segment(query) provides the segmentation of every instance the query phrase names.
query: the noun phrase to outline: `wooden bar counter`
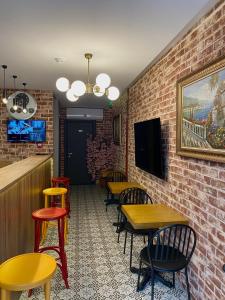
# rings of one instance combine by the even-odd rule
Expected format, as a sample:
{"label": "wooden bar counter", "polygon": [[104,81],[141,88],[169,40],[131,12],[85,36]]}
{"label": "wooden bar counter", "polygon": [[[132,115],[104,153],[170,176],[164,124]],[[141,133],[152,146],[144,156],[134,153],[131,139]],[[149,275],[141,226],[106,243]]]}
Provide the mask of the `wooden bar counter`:
{"label": "wooden bar counter", "polygon": [[52,159],[50,155],[36,155],[14,163],[0,169],[0,263],[13,256],[23,253],[33,251],[34,230],[34,226],[31,215],[32,211],[43,207],[43,199],[42,190],[50,186],[52,163]]}

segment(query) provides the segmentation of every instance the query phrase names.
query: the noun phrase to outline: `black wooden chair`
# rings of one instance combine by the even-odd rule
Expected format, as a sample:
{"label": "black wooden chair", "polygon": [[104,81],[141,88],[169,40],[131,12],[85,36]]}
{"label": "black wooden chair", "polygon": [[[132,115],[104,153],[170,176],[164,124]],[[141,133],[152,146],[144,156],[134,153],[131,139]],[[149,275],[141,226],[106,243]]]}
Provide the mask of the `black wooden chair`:
{"label": "black wooden chair", "polygon": [[126,176],[121,172],[119,171],[110,171],[106,178],[106,179],[107,199],[105,200],[106,208],[106,212],[107,210],[107,206],[113,204],[119,204],[119,199],[115,199],[114,195],[111,195],[110,191],[107,184],[109,182],[123,182],[127,180]]}
{"label": "black wooden chair", "polygon": [[[117,227],[116,231],[117,233],[121,232],[120,229],[121,228],[122,228],[123,223],[121,223],[121,205],[125,203],[126,201],[126,196],[131,189],[132,188],[128,188],[124,190],[120,193],[119,198],[119,202],[117,208],[118,213],[117,218],[117,222],[113,223],[113,225]],[[119,239],[119,234],[118,237]],[[119,240],[118,241],[119,243]]]}
{"label": "black wooden chair", "polygon": [[[124,250],[124,255],[126,250],[127,234],[129,233],[131,234],[130,253],[130,269],[132,272],[136,272],[136,268],[132,268],[132,263],[133,243],[133,239],[134,235],[144,236],[142,237],[148,236],[151,230],[149,229],[145,230],[146,229],[134,229],[130,223],[126,220],[126,218],[121,211],[120,209],[118,212],[120,214],[119,219],[120,226],[117,230],[118,234],[118,243],[120,238],[120,233],[121,231],[125,231]],[[124,204],[128,205],[139,204],[148,204],[146,203],[152,204],[152,200],[150,196],[142,189],[138,188],[130,188],[130,189],[126,194],[124,198],[122,203],[120,203],[120,206]],[[154,232],[157,230],[153,229],[152,230]]]}
{"label": "black wooden chair", "polygon": [[159,272],[168,272],[173,273],[173,282],[171,286],[175,287],[175,273],[185,268],[186,282],[188,295],[188,299],[190,300],[190,294],[188,278],[187,267],[189,263],[195,248],[196,244],[196,235],[193,229],[187,225],[179,224],[175,224],[163,228],[154,233],[149,240],[148,246],[141,250],[140,256],[139,275],[138,273],[137,291],[140,287],[140,278],[142,271],[142,263],[147,267],[151,277],[151,299],[154,300],[154,283],[155,277],[162,279],[158,273]]}

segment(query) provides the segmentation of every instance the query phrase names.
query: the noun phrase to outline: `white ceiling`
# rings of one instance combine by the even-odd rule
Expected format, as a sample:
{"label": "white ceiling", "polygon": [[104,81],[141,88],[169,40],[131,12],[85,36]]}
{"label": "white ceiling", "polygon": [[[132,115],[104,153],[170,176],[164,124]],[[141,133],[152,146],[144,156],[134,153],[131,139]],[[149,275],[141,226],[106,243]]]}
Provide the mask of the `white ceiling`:
{"label": "white ceiling", "polygon": [[[86,81],[87,77],[87,63],[83,56],[86,51],[94,54],[91,63],[92,82],[98,73],[105,72],[111,76],[113,84],[123,91],[129,84],[203,7],[210,1],[204,0],[91,0],[0,0],[0,38],[1,42],[0,55],[0,64],[7,64],[7,87],[13,86],[10,76],[14,74],[18,75],[18,87],[24,81],[28,83],[28,88],[45,89],[55,90],[55,82],[57,78],[63,75],[72,81],[78,79]],[[66,61],[61,64],[55,62],[54,57],[65,57]],[[85,99],[79,99],[79,106],[84,106]],[[61,97],[61,103],[68,102]],[[0,85],[2,85],[2,72]]]}

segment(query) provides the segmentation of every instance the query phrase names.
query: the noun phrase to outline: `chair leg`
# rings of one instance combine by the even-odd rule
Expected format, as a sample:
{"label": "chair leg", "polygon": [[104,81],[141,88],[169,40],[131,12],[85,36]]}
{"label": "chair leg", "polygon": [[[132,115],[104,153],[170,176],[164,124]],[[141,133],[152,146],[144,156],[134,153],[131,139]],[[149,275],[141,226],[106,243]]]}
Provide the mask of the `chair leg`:
{"label": "chair leg", "polygon": [[130,270],[132,266],[132,259],[133,245],[133,234],[131,234],[130,248]]}
{"label": "chair leg", "polygon": [[46,282],[44,286],[45,300],[50,300],[50,296],[51,284],[50,280],[47,282]]}
{"label": "chair leg", "polygon": [[151,269],[151,300],[154,300],[154,269]]}
{"label": "chair leg", "polygon": [[2,289],[1,290],[1,300],[10,300],[11,299],[10,296],[10,292],[8,290]]}
{"label": "chair leg", "polygon": [[175,272],[173,272],[173,283],[172,284],[174,289],[175,287]]}
{"label": "chair leg", "polygon": [[118,236],[117,242],[119,243],[120,237],[120,233],[119,231]]}
{"label": "chair leg", "polygon": [[123,253],[125,254],[126,249],[126,245],[127,235],[127,231],[125,231],[125,236],[124,245],[124,249]]}
{"label": "chair leg", "polygon": [[137,287],[136,291],[138,292],[139,290],[140,280],[141,272],[142,264],[142,260],[140,259],[139,267],[138,276]]}
{"label": "chair leg", "polygon": [[190,300],[191,299],[190,290],[188,278],[188,274],[187,267],[185,268],[186,282],[187,288],[188,300]]}

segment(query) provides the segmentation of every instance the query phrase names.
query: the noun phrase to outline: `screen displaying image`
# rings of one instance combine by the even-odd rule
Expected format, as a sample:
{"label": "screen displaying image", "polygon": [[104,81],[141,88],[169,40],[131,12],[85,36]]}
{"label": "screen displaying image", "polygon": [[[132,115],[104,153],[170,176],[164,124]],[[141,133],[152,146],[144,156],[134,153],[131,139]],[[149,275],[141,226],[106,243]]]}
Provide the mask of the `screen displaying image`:
{"label": "screen displaying image", "polygon": [[45,142],[46,140],[46,122],[42,120],[8,120],[7,127],[7,135],[8,139],[6,139],[10,142]]}

